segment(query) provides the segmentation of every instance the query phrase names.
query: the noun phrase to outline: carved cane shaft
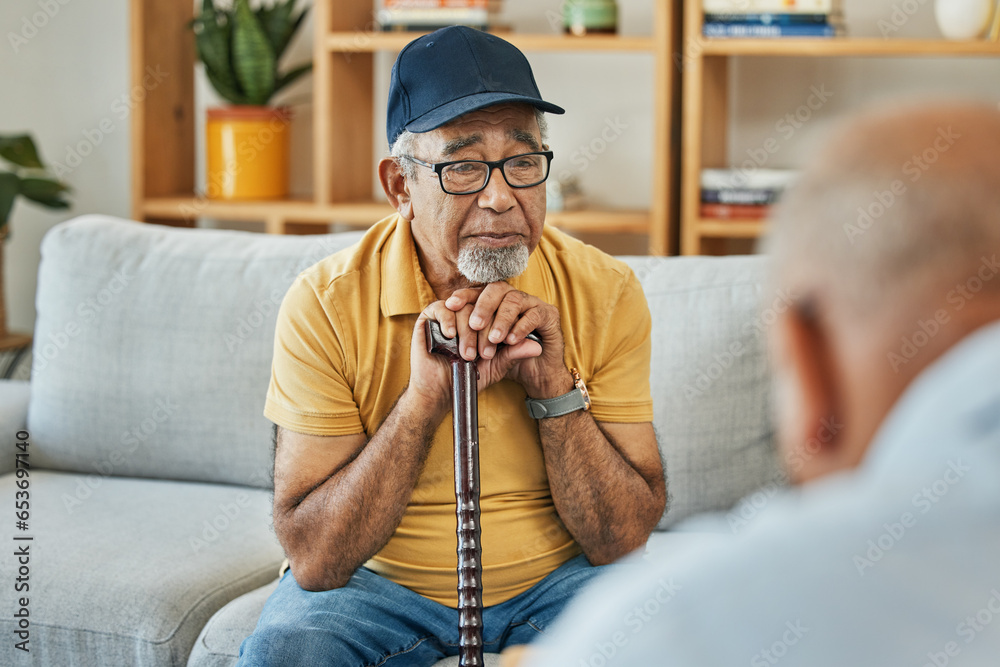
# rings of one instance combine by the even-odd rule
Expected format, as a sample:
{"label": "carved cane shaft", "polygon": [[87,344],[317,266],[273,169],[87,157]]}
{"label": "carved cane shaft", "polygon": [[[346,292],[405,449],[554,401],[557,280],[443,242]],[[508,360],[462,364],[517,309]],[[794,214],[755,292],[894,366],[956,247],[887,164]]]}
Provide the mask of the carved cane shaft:
{"label": "carved cane shaft", "polygon": [[460,645],[460,667],[479,667],[483,666],[482,576],[480,530],[480,500],[477,373],[474,362],[452,361],[455,458],[455,473],[458,556],[458,602]]}
{"label": "carved cane shaft", "polygon": [[438,322],[428,321],[425,329],[428,352],[445,356],[451,361],[453,389],[453,413],[458,565],[458,604],[460,647],[460,667],[480,667],[484,664],[483,643],[480,525],[480,488],[479,477],[477,372],[475,363],[463,360],[457,350],[458,340],[443,337]]}

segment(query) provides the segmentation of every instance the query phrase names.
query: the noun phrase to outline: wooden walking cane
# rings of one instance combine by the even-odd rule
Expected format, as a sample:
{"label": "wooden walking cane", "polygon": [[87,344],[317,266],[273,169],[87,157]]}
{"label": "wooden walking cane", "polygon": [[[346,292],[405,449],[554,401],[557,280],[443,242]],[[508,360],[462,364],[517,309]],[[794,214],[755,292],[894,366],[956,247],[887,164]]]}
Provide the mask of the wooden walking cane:
{"label": "wooden walking cane", "polygon": [[[448,357],[452,366],[457,531],[459,636],[460,642],[460,667],[481,667],[484,663],[483,651],[482,588],[479,455],[478,426],[478,374],[475,361],[465,361],[458,352],[458,338],[444,338],[438,322],[429,320],[425,324],[428,352]],[[541,338],[534,332],[525,337],[541,344]]]}
{"label": "wooden walking cane", "polygon": [[480,533],[480,500],[477,371],[475,361],[465,361],[458,352],[458,338],[450,339],[443,336],[438,322],[429,320],[425,323],[428,352],[445,356],[451,361],[453,389],[454,449],[457,527],[459,636],[460,642],[460,667],[479,667],[483,665],[482,575]]}

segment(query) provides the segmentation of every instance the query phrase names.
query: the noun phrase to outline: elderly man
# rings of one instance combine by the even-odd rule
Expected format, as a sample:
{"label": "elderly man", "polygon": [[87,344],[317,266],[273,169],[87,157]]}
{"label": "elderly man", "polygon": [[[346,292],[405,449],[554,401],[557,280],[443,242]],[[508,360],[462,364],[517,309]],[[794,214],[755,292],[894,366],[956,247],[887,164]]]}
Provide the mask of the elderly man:
{"label": "elderly man", "polygon": [[[626,265],[545,225],[545,180],[552,155],[545,144],[543,112],[564,112],[541,99],[525,56],[507,42],[479,31],[454,26],[417,39],[401,52],[392,70],[387,128],[392,157],[379,162],[380,183],[398,213],[374,225],[356,246],[321,261],[300,275],[285,297],[277,324],[273,371],[264,414],[276,424],[274,526],[290,565],[267,603],[254,633],[242,644],[240,665],[428,665],[457,652],[458,630],[450,372],[446,361],[427,352],[423,322],[436,319],[447,337],[458,337],[463,358],[478,361],[481,458],[484,636],[488,653],[531,642],[598,568],[643,545],[665,506],[665,484],[654,433],[649,388],[650,318],[639,283]],[[535,331],[542,345],[525,336]]]}
{"label": "elderly man", "polygon": [[[774,285],[797,296],[797,303],[772,329],[780,447],[799,486],[776,500],[731,542],[705,544],[660,563],[639,565],[601,581],[568,610],[530,665],[810,666],[880,665],[994,665],[1000,653],[1000,225],[1000,115],[994,107],[943,106],[934,108],[872,111],[837,134],[785,199],[767,247],[772,256]],[[648,600],[666,580],[675,595],[643,623],[624,627],[621,619]],[[814,437],[830,423],[837,424],[832,438]]]}

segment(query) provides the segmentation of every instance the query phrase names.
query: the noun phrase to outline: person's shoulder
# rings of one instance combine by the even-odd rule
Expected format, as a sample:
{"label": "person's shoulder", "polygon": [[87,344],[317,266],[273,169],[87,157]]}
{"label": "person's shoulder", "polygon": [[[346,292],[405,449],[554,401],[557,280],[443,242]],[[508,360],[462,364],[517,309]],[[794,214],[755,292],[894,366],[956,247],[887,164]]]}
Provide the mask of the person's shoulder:
{"label": "person's shoulder", "polygon": [[556,228],[546,225],[543,232],[538,248],[553,270],[563,272],[571,278],[588,277],[597,280],[605,280],[610,276],[616,276],[621,279],[627,279],[633,276],[631,268],[623,261]]}
{"label": "person's shoulder", "polygon": [[373,266],[377,268],[380,255],[384,247],[395,231],[398,223],[398,214],[393,214],[372,225],[357,242],[318,261],[301,272],[296,282],[301,285],[307,285],[317,292],[326,292],[338,283],[360,281],[361,275]]}

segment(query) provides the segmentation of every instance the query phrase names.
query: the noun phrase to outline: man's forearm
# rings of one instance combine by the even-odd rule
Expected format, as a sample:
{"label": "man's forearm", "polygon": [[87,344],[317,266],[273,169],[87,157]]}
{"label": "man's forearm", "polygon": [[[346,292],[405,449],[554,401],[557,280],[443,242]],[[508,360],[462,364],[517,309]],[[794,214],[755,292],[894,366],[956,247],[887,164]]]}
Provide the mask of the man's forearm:
{"label": "man's forearm", "polygon": [[592,563],[596,565],[611,562],[644,544],[663,511],[665,500],[665,485],[661,470],[640,472],[623,454],[603,431],[588,412],[574,412],[564,416],[539,420],[539,429],[551,491],[555,506],[562,520]]}
{"label": "man's forearm", "polygon": [[354,572],[388,542],[402,518],[425,461],[435,429],[441,420],[420,407],[416,397],[405,390],[378,430],[356,456],[309,493],[294,506],[275,512],[275,527],[299,584],[309,590],[327,590],[343,586]]}

